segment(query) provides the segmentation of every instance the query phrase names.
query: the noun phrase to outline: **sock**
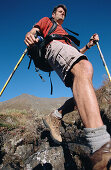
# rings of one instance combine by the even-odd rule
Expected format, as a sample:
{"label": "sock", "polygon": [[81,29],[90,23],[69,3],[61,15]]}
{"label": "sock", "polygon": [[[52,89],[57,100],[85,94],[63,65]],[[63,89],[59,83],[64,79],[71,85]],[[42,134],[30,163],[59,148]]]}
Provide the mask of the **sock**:
{"label": "sock", "polygon": [[99,149],[105,144],[110,141],[110,136],[108,132],[106,131],[106,127],[104,124],[104,126],[97,128],[84,128],[85,135],[87,143],[87,144],[90,148],[91,149],[91,153],[92,153],[98,150]]}
{"label": "sock", "polygon": [[51,114],[57,118],[62,119],[62,114],[57,111],[59,110],[56,110]]}

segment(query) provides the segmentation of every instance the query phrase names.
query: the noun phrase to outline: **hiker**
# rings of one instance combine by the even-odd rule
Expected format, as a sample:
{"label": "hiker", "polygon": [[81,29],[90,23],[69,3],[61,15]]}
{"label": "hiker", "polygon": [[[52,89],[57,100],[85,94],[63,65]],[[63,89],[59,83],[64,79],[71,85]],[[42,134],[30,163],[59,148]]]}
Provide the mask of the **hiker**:
{"label": "hiker", "polygon": [[[66,86],[71,88],[73,93],[74,98],[67,102],[66,101],[66,105],[70,106],[72,101],[72,109],[74,105],[76,105],[80,114],[82,120],[85,127],[84,130],[87,143],[91,150],[91,157],[93,167],[96,169],[97,164],[99,164],[99,169],[102,165],[102,168],[106,167],[108,162],[111,158],[111,143],[110,136],[106,129],[106,127],[103,123],[101,117],[97,100],[94,89],[92,84],[93,68],[91,64],[88,60],[86,55],[84,53],[93,46],[95,45],[95,41],[99,41],[99,37],[98,34],[94,34],[89,41],[83,48],[79,50],[79,49],[71,45],[71,41],[69,38],[65,39],[59,39],[53,40],[46,46],[46,50],[45,59],[47,59],[52,68],[54,69]],[[26,34],[24,42],[29,47],[38,42],[40,38],[35,38],[36,31],[41,32],[45,38],[47,34],[52,25],[51,20],[47,17],[43,17],[40,21],[36,23],[30,31]],[[63,106],[61,108],[55,111],[44,118],[44,122],[49,128],[52,136],[55,141],[62,142],[62,138],[61,137],[59,127],[60,129],[60,123],[62,116]],[[56,34],[61,36],[68,35],[68,34],[62,27],[63,22],[66,16],[67,10],[66,5],[59,5],[53,9],[52,13],[52,17],[57,24],[57,28],[55,30],[52,34]],[[102,164],[104,158],[104,166]]]}

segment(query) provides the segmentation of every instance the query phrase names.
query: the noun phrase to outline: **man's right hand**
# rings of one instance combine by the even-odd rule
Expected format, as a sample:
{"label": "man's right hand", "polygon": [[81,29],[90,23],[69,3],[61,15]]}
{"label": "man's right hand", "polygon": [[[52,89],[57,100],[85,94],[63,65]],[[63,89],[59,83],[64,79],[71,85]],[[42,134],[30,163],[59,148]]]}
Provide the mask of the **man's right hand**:
{"label": "man's right hand", "polygon": [[33,45],[34,43],[38,42],[39,39],[37,38],[35,38],[34,34],[33,34],[30,32],[28,32],[25,37],[24,43],[25,41],[25,43],[28,47]]}

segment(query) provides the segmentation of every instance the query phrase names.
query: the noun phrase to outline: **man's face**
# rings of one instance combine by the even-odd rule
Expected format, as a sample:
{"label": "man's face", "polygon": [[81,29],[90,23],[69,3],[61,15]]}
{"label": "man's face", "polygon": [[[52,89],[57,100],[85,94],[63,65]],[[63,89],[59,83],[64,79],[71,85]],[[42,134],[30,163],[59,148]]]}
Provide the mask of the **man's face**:
{"label": "man's face", "polygon": [[63,23],[65,16],[65,12],[63,8],[59,7],[58,9],[57,7],[56,13],[53,13],[52,16],[55,20],[56,21],[57,21],[61,20]]}

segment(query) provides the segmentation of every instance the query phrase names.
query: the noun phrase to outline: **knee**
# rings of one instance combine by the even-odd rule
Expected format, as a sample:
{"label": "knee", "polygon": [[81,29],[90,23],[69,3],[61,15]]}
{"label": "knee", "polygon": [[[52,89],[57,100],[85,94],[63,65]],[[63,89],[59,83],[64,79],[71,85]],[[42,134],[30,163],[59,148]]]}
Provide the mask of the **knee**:
{"label": "knee", "polygon": [[92,79],[93,75],[93,68],[91,63],[87,60],[81,60],[81,61],[74,65],[72,69],[71,70],[71,71],[74,76],[74,77],[87,78]]}

